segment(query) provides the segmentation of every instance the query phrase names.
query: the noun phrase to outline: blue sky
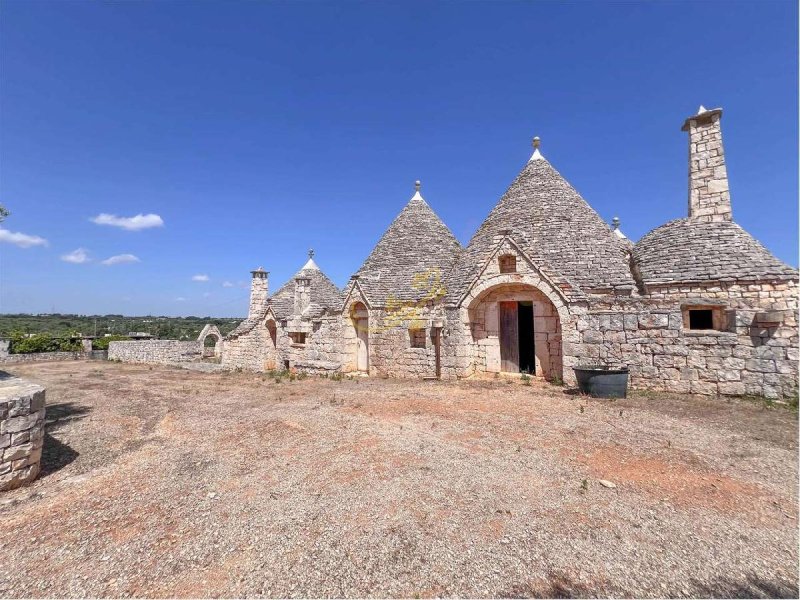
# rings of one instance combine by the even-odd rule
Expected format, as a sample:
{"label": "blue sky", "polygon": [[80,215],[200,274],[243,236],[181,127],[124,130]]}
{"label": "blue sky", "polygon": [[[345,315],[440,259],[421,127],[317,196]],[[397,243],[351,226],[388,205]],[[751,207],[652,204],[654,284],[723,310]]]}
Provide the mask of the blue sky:
{"label": "blue sky", "polygon": [[316,249],[315,260],[339,286],[345,283],[413,193],[413,180],[422,179],[424,197],[465,244],[530,156],[530,137],[541,136],[543,154],[608,222],[616,214],[633,240],[666,221],[685,216],[687,200],[687,138],[679,126],[699,105],[724,107],[723,128],[735,219],[783,260],[797,266],[797,71],[797,10],[795,2],[482,2],[279,3],[257,2],[5,2],[0,6],[0,199],[12,212],[0,237],[0,311],[242,316],[246,313],[250,269],[264,265],[274,291],[305,262],[308,247]]}

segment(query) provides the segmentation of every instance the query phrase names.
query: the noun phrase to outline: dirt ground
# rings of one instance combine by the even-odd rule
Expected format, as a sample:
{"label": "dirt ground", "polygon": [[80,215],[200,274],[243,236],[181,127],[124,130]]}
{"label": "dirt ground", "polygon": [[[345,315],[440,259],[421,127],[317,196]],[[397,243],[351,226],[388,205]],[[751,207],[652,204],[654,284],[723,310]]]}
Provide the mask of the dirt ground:
{"label": "dirt ground", "polygon": [[189,372],[181,369],[94,362],[17,365],[6,370],[47,385],[47,423],[42,476],[31,486],[0,495],[0,596],[364,597],[499,596],[798,597],[798,425],[796,412],[757,402],[650,394],[616,402],[587,399],[560,387],[500,380],[453,383],[363,379],[339,381],[313,378],[293,382],[249,374]]}

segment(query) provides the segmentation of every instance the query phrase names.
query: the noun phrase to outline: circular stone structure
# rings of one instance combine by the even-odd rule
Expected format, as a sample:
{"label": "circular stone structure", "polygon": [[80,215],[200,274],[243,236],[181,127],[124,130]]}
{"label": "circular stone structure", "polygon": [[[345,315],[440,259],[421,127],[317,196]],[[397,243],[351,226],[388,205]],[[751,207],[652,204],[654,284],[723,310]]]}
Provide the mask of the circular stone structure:
{"label": "circular stone structure", "polygon": [[12,489],[31,482],[39,474],[44,437],[45,411],[45,388],[19,378],[0,372],[0,492]]}

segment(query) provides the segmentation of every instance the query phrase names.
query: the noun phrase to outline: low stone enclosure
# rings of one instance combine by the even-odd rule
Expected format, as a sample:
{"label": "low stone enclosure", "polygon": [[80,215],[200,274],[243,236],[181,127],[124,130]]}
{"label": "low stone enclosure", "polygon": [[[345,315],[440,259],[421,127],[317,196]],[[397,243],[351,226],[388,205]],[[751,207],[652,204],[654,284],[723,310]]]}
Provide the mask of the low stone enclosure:
{"label": "low stone enclosure", "polygon": [[0,364],[14,364],[32,362],[83,360],[105,360],[107,357],[107,352],[102,350],[63,352],[59,351],[53,352],[44,352],[20,354],[7,354],[0,357]]}
{"label": "low stone enclosure", "polygon": [[13,489],[31,481],[38,475],[44,440],[45,408],[45,391],[43,387],[0,371],[0,491]]}
{"label": "low stone enclosure", "polygon": [[141,340],[139,341],[114,341],[109,343],[108,360],[130,363],[143,363],[166,364],[178,362],[188,362],[200,360],[203,356],[203,341],[199,340],[186,341],[174,340]]}

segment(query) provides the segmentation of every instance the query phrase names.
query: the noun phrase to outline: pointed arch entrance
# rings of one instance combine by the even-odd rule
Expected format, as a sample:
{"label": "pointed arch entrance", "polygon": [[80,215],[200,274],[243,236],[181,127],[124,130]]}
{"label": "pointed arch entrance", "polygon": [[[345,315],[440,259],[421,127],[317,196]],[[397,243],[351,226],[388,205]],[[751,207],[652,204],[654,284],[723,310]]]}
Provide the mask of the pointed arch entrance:
{"label": "pointed arch entrance", "polygon": [[353,327],[355,331],[355,338],[353,362],[356,371],[365,373],[369,373],[369,315],[367,307],[361,302],[354,302],[350,308],[350,316]]}
{"label": "pointed arch entrance", "polygon": [[560,310],[544,291],[533,285],[517,281],[498,281],[495,285],[483,286],[466,304],[473,342],[476,346],[475,359],[475,371],[483,372],[527,373],[543,377],[550,380],[563,378],[562,335]]}

